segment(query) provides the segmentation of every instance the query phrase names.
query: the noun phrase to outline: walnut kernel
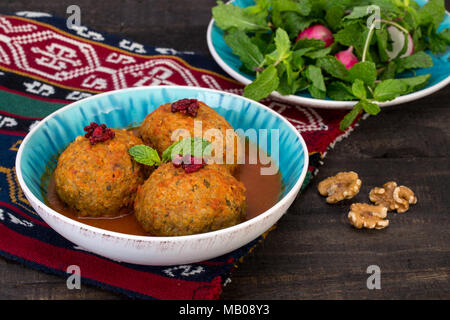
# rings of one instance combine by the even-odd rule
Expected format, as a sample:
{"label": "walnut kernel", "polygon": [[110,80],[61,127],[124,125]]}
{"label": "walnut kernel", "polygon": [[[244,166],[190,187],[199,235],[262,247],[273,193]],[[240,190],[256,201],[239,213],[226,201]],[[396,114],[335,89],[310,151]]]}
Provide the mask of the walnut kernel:
{"label": "walnut kernel", "polygon": [[387,215],[387,208],[383,206],[379,205],[371,205],[363,203],[356,203],[351,205],[348,215],[349,222],[355,227],[359,229],[363,228],[374,229],[383,229],[389,225],[389,220],[385,219]]}
{"label": "walnut kernel", "polygon": [[410,203],[411,204],[416,204],[417,202],[417,197],[416,197],[411,189],[405,186],[399,186],[394,190],[393,195],[394,200],[397,205],[396,208],[398,213],[402,213],[406,212],[409,208]]}
{"label": "walnut kernel", "polygon": [[345,199],[350,199],[354,197],[359,191],[362,183],[359,178],[357,173],[351,171],[349,172],[341,172],[334,176],[328,178],[322,181],[318,185],[318,189],[319,193],[323,196],[327,196],[326,200],[328,204],[329,203],[336,203]]}
{"label": "walnut kernel", "polygon": [[412,190],[405,186],[398,186],[396,182],[391,181],[384,184],[382,188],[376,187],[371,190],[369,194],[369,199],[377,205],[381,205],[386,207],[390,211],[395,210],[399,213],[405,212],[409,209],[409,205],[417,203],[417,199],[414,194]]}

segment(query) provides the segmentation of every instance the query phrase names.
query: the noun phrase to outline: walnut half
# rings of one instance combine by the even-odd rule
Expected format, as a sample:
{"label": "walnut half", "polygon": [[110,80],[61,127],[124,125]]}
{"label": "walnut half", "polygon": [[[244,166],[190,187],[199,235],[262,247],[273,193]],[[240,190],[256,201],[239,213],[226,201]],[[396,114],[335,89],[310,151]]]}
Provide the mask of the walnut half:
{"label": "walnut half", "polygon": [[396,182],[391,181],[384,184],[382,188],[376,187],[371,190],[369,194],[369,199],[377,205],[381,205],[386,207],[389,211],[393,210],[397,210],[397,213],[404,213],[409,209],[409,205],[417,203],[417,199],[411,189],[405,186],[398,186]]}
{"label": "walnut half", "polygon": [[359,229],[363,228],[374,229],[383,229],[389,225],[389,220],[385,219],[387,215],[387,208],[383,206],[379,205],[376,206],[363,203],[356,203],[351,205],[348,215],[349,222],[355,227]]}
{"label": "walnut half", "polygon": [[358,176],[358,174],[352,171],[348,172],[341,172],[334,176],[328,178],[322,181],[318,185],[318,189],[319,193],[323,196],[327,196],[326,200],[328,204],[329,203],[336,203],[345,199],[350,199],[354,197],[359,191],[362,183]]}

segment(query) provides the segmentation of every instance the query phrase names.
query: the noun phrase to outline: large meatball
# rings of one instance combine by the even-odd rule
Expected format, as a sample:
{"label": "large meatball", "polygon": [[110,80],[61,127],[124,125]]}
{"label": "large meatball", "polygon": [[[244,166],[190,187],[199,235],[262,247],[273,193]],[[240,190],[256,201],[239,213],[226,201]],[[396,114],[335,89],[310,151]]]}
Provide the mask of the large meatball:
{"label": "large meatball", "polygon": [[215,164],[207,165],[198,171],[187,174],[182,168],[175,168],[172,163],[165,163],[156,169],[149,178],[138,190],[134,206],[136,218],[144,230],[155,236],[180,236],[208,232],[232,226],[242,222],[245,217],[246,207],[245,186],[231,175],[224,166]]}
{"label": "large meatball", "polygon": [[130,131],[112,129],[115,134],[115,138],[92,145],[86,137],[80,136],[66,148],[59,158],[54,174],[56,191],[61,200],[73,209],[77,211],[80,216],[111,216],[119,213],[122,208],[132,207],[138,186],[144,182],[145,178],[144,169],[132,159],[128,152],[129,148],[135,145],[143,144],[142,140],[135,136]]}
{"label": "large meatball", "polygon": [[[241,139],[236,133],[231,125],[220,115],[213,109],[202,102],[198,101],[199,107],[196,116],[193,116],[179,112],[172,112],[171,103],[163,104],[151,113],[147,115],[139,130],[139,134],[145,143],[157,150],[160,154],[176,141],[183,138],[183,131],[187,131],[191,137],[201,137],[213,143],[213,157],[220,158],[233,175],[238,167],[238,156],[243,156],[238,153],[242,151],[242,143]],[[201,122],[201,131],[194,131],[194,126],[196,120],[198,126]],[[220,134],[222,138],[220,140],[215,133]],[[221,154],[216,154],[215,150],[219,150]],[[227,154],[231,160],[227,162]]]}

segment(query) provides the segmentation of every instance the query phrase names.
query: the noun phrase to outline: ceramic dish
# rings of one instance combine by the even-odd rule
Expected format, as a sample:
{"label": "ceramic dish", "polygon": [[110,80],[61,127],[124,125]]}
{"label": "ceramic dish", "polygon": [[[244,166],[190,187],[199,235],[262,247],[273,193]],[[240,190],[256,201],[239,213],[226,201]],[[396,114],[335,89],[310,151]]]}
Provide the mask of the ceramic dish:
{"label": "ceramic dish", "polygon": [[[254,76],[243,73],[239,70],[241,63],[238,56],[234,55],[231,49],[225,42],[223,36],[223,31],[215,25],[213,18],[209,24],[207,31],[207,40],[209,51],[215,60],[225,72],[238,81],[246,85],[250,83],[254,80]],[[382,107],[391,106],[401,104],[422,98],[434,93],[448,85],[450,82],[450,64],[449,60],[450,54],[448,50],[447,53],[439,56],[429,53],[433,57],[434,66],[431,68],[417,70],[416,75],[432,74],[431,78],[427,86],[423,89],[413,93],[401,96],[391,101],[378,104]],[[295,95],[284,96],[276,92],[272,93],[272,97],[280,100],[305,106],[330,109],[351,109],[357,102],[347,101],[337,101],[329,99],[325,100],[312,98],[308,91],[304,91]],[[246,7],[254,4],[254,0],[235,0],[234,3],[239,6]],[[446,16],[438,31],[446,28],[450,28],[450,14],[447,12]],[[423,0],[416,0],[421,6],[427,2]]]}
{"label": "ceramic dish", "polygon": [[[209,89],[175,86],[162,86],[125,89],[97,95],[71,104],[53,113],[40,122],[25,138],[18,152],[16,162],[17,177],[25,195],[33,207],[46,223],[61,235],[84,249],[111,259],[131,263],[149,265],[169,265],[189,263],[214,258],[236,249],[255,239],[277,222],[290,206],[299,192],[308,168],[308,152],[304,141],[300,134],[288,121],[272,110],[258,103],[234,94]],[[213,108],[227,120],[234,128],[249,129],[279,129],[279,144],[280,156],[278,162],[284,185],[284,190],[278,202],[273,207],[256,217],[235,226],[212,232],[187,236],[169,237],[136,236],[104,230],[75,221],[55,211],[45,204],[44,197],[45,191],[40,181],[47,165],[51,165],[51,158],[64,150],[66,146],[78,136],[84,133],[83,129],[86,123],[93,121],[106,124],[113,128],[123,128],[140,124],[146,115],[162,104],[178,100],[183,98],[194,98],[202,101]],[[270,153],[271,147],[270,143],[264,147]]]}

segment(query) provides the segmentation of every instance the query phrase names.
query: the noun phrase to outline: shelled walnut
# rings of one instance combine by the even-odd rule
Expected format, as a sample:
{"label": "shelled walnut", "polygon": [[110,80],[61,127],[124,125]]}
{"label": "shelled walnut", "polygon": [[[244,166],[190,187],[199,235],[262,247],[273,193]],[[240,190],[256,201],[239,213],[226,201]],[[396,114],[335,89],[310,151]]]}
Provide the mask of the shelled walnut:
{"label": "shelled walnut", "polygon": [[409,204],[417,204],[417,199],[413,191],[409,188],[405,186],[398,186],[396,182],[391,181],[384,184],[382,188],[376,187],[371,190],[369,194],[369,199],[377,205],[381,205],[386,207],[390,211],[395,210],[399,213],[405,213],[409,208]]}
{"label": "shelled walnut", "polygon": [[350,199],[354,197],[359,191],[362,183],[358,176],[358,174],[352,171],[348,172],[341,172],[334,176],[328,178],[322,181],[318,185],[318,189],[319,193],[323,196],[327,196],[326,200],[328,204],[329,203],[336,203],[345,199]]}
{"label": "shelled walnut", "polygon": [[387,208],[383,206],[379,205],[373,205],[362,203],[356,203],[351,205],[348,215],[349,222],[355,227],[359,229],[363,228],[374,229],[383,229],[389,225],[389,220],[385,219],[387,215]]}

